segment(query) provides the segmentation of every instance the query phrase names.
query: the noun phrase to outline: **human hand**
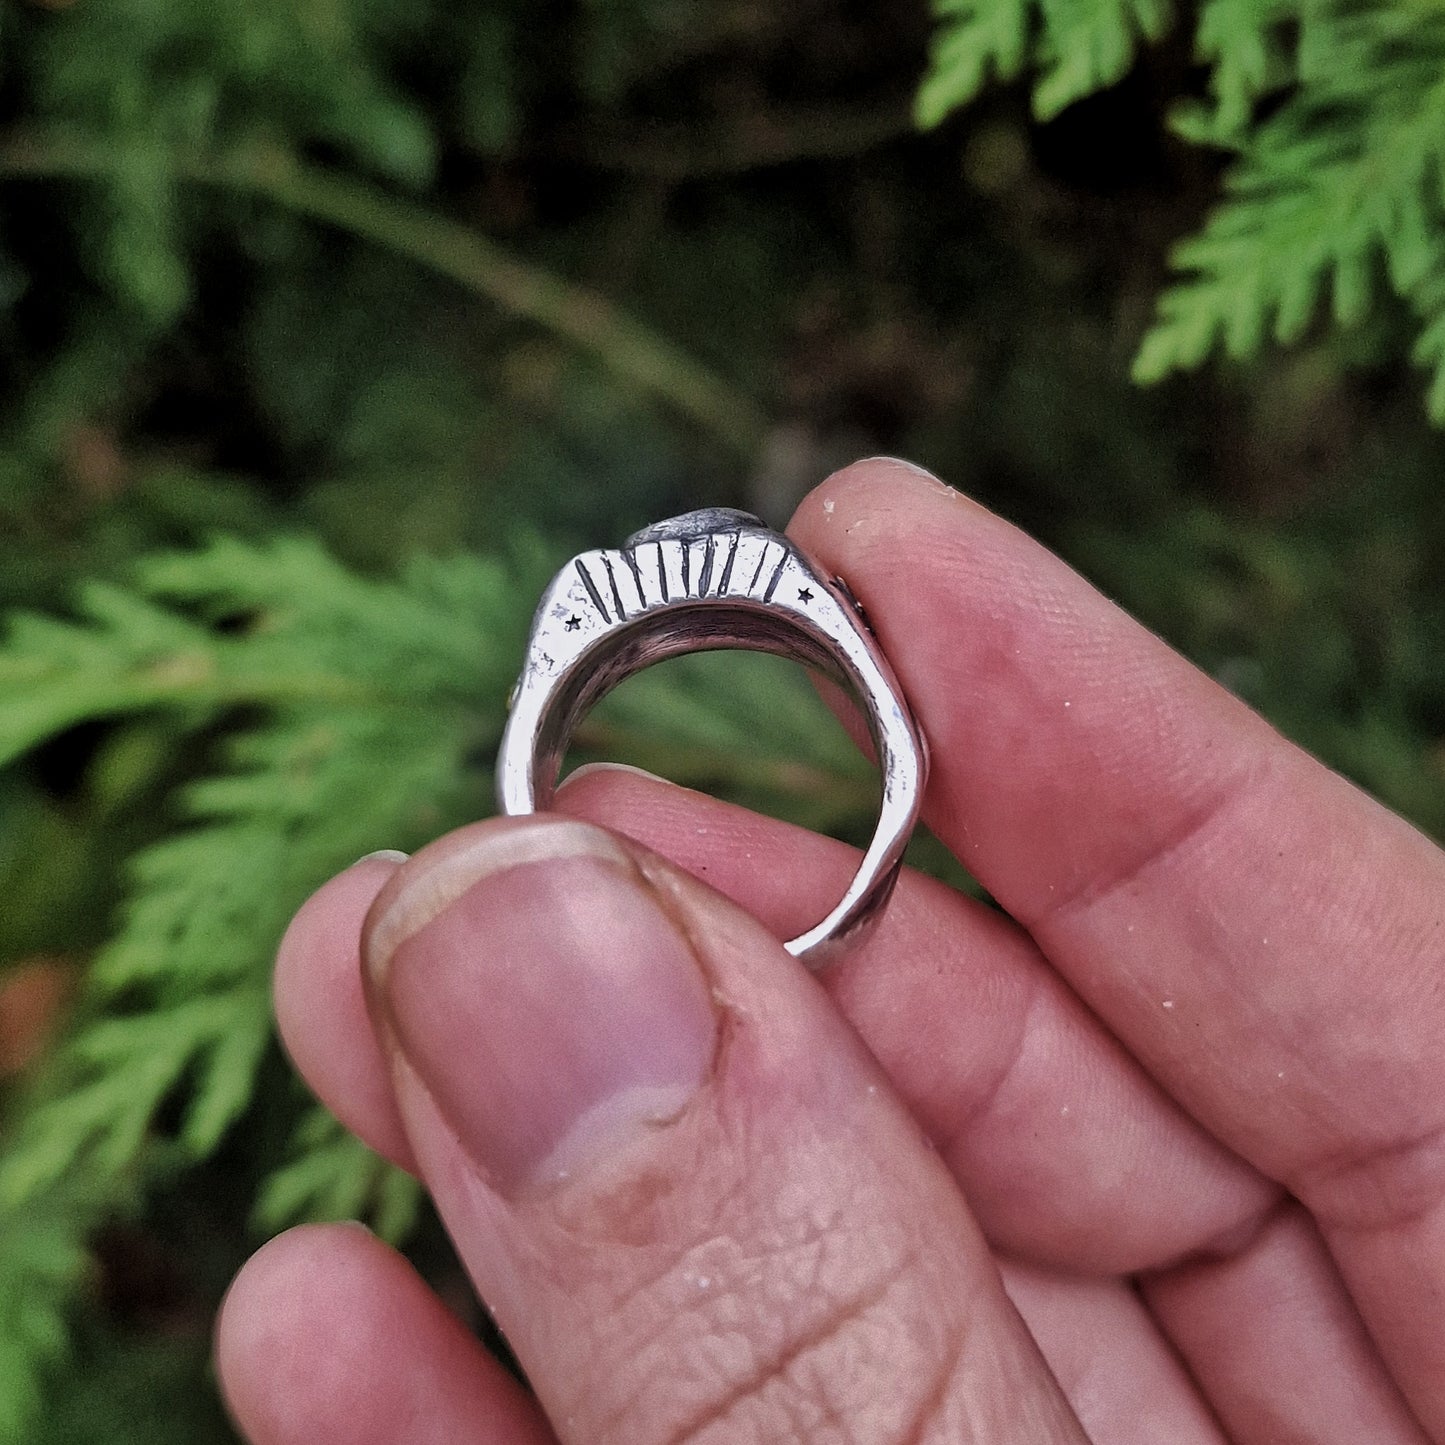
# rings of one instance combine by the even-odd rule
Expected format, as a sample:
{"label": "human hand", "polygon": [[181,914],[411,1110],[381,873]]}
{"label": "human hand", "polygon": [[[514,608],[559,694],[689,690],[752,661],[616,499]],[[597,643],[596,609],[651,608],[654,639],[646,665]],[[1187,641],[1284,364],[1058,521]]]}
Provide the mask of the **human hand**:
{"label": "human hand", "polygon": [[932,745],[926,819],[1009,915],[908,874],[872,937],[818,978],[807,975],[776,943],[822,915],[852,871],[849,849],[624,770],[593,770],[561,790],[558,817],[491,821],[460,830],[404,862],[366,859],[321,889],[298,914],[278,959],[276,1008],[289,1049],[318,1094],[372,1147],[421,1175],[538,1395],[525,1396],[391,1250],[344,1226],[297,1229],[264,1247],[237,1279],[218,1323],[218,1367],[236,1417],[254,1445],[568,1442],[917,1441],[1390,1445],[1445,1437],[1445,857],[1414,830],[1301,753],[1016,530],[911,469],[877,460],[838,473],[807,499],[791,532],[860,596]]}

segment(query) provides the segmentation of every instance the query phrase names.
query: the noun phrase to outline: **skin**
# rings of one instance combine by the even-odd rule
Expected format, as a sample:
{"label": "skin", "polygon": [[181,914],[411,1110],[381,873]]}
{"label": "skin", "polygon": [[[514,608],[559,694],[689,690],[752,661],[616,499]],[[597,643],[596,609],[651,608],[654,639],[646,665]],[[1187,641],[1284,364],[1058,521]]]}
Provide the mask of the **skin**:
{"label": "skin", "polygon": [[[263,1247],[235,1281],[217,1326],[219,1375],[240,1428],[255,1445],[297,1442],[930,1441],[1194,1445],[1445,1441],[1445,858],[1416,831],[1298,750],[1017,530],[912,468],[877,459],[835,474],[802,505],[790,532],[863,602],[932,746],[926,820],[1005,910],[992,911],[924,877],[907,876],[868,942],[814,980],[776,944],[820,916],[853,868],[849,849],[627,770],[592,770],[564,787],[558,809],[611,831],[551,820],[491,820],[440,840],[406,862],[365,860],[323,887],[300,911],[279,952],[275,1002],[286,1045],[316,1092],[364,1141],[422,1177],[536,1391],[528,1395],[482,1352],[393,1252],[344,1226],[299,1228]],[[614,1113],[561,1133],[543,1091],[508,1090],[484,1061],[585,1054],[608,996],[666,950],[631,947],[654,926],[679,930],[704,985],[678,984],[677,1017],[717,1041],[687,1093],[644,1121]],[[525,969],[529,944],[570,986],[543,992]],[[461,913],[436,913],[438,897],[466,886]],[[542,1175],[529,1159],[562,1137]]]}

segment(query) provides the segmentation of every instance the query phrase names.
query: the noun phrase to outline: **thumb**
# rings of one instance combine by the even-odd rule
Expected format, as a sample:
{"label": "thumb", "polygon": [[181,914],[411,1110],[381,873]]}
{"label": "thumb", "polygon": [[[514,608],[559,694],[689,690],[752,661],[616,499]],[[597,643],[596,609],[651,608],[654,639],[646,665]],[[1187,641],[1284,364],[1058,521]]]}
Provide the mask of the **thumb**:
{"label": "thumb", "polygon": [[753,919],[644,850],[581,822],[543,818],[496,820],[451,834],[401,867],[372,907],[364,942],[371,1002],[415,1158],[474,1281],[504,1330],[562,1441],[643,1444],[704,1440],[1084,1442],[1085,1438],[1001,1286],[985,1245],[952,1181],[820,988]]}

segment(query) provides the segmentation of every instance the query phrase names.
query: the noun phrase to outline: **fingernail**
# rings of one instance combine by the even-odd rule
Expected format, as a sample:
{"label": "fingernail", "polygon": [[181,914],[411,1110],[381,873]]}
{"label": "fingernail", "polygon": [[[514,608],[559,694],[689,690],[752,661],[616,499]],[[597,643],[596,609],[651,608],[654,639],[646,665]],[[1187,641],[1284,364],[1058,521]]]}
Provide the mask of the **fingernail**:
{"label": "fingernail", "polygon": [[658,775],[633,765],[604,761],[582,764],[568,775],[562,786],[567,786],[593,774],[602,773],[624,774],[638,777],[651,782],[666,782],[667,780]]}
{"label": "fingernail", "polygon": [[503,1194],[568,1177],[676,1119],[709,1074],[716,1045],[716,1021],[709,988],[690,945],[621,847],[602,831],[571,820],[549,819],[480,833],[470,846],[445,856],[403,888],[369,932],[368,961],[396,1045],[457,1133],[463,1148]]}
{"label": "fingernail", "polygon": [[407,861],[409,856],[407,853],[393,849],[381,849],[369,853],[359,858],[350,866],[354,867],[372,861],[384,861],[400,863]]}
{"label": "fingernail", "polygon": [[883,463],[933,483],[944,490],[951,492],[955,491],[932,472],[918,464],[908,460],[891,456],[879,455],[866,459],[872,463]]}

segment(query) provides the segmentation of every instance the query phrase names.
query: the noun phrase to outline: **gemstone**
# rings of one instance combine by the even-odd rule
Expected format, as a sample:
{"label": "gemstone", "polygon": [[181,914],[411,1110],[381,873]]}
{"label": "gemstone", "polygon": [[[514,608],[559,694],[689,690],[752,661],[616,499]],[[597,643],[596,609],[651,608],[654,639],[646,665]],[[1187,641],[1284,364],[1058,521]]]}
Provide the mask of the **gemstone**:
{"label": "gemstone", "polygon": [[765,524],[756,515],[737,509],[722,507],[710,507],[696,510],[652,524],[628,537],[623,545],[631,549],[645,544],[671,540],[688,540],[712,533],[737,531],[741,528],[764,528]]}

